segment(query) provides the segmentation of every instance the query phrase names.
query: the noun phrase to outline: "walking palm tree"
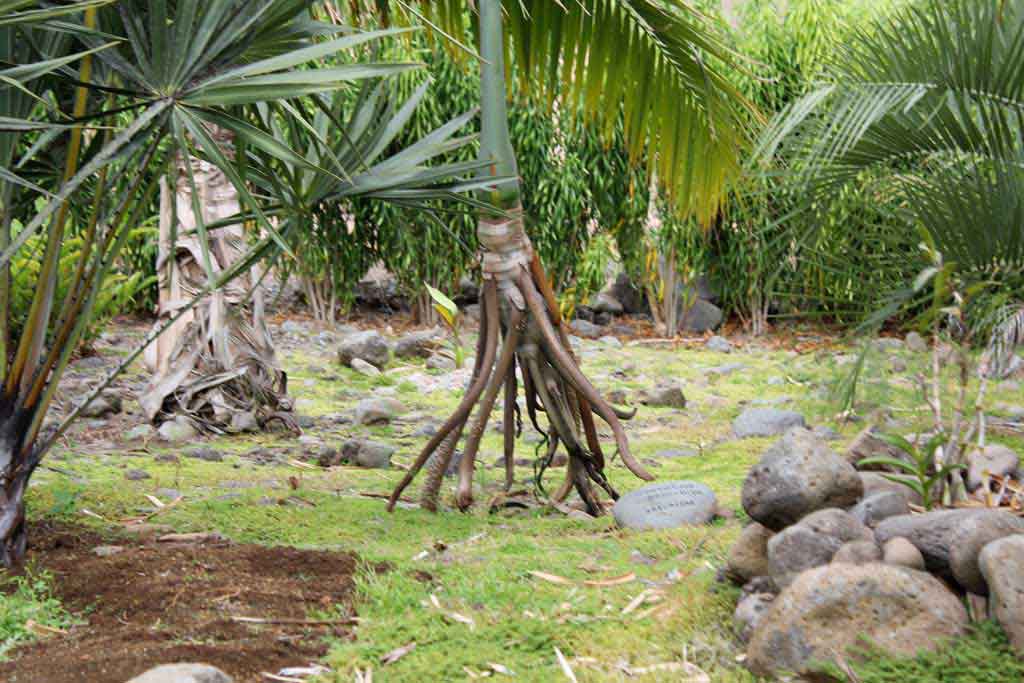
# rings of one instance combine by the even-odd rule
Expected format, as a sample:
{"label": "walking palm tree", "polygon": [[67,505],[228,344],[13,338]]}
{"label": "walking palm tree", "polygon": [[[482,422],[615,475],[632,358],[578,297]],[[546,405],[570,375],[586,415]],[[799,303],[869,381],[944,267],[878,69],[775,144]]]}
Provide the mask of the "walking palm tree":
{"label": "walking palm tree", "polygon": [[[455,503],[463,510],[473,504],[473,472],[481,440],[498,395],[502,394],[506,490],[512,486],[514,443],[520,422],[517,370],[521,374],[528,417],[546,440],[546,452],[538,466],[543,473],[561,445],[569,454],[566,480],[552,497],[562,501],[575,489],[591,514],[603,512],[593,483],[615,498],[618,494],[609,482],[595,418],[604,421],[613,433],[616,451],[629,471],[644,480],[653,478],[632,455],[621,421],[632,415],[608,403],[577,366],[552,288],[525,230],[516,160],[507,125],[505,76],[509,72],[541,96],[566,107],[582,107],[610,133],[622,115],[628,144],[636,160],[647,156],[678,207],[706,221],[718,210],[728,179],[736,172],[747,106],[723,73],[736,60],[709,20],[680,0],[480,0],[478,29],[482,109],[480,161],[488,165],[480,173],[495,180],[494,187],[478,196],[492,208],[481,209],[477,229],[483,273],[481,326],[472,380],[458,408],[426,445],[390,497],[389,510],[425,464],[430,463],[420,503],[434,511],[441,482],[462,433],[469,427],[459,473]],[[398,1],[397,11],[387,15],[388,2],[369,3],[393,21],[405,12],[456,38],[465,34],[466,3],[449,0],[416,5]],[[538,425],[540,412],[546,414],[547,430]]]}

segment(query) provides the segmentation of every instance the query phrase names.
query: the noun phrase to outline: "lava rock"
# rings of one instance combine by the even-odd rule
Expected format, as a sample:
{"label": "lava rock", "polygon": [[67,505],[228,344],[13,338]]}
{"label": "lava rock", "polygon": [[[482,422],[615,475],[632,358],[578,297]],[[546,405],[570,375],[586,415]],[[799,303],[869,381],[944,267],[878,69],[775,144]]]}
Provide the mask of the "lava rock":
{"label": "lava rock", "polygon": [[991,444],[969,454],[967,484],[968,490],[972,492],[977,490],[983,486],[986,480],[985,473],[1000,476],[1014,475],[1018,470],[1020,462],[1019,456],[1011,449],[1005,446],[997,444]]}
{"label": "lava rock", "polygon": [[705,344],[705,348],[710,351],[721,353],[730,353],[733,349],[732,345],[726,338],[716,335],[708,339]]}
{"label": "lava rock", "polygon": [[797,522],[810,513],[827,508],[844,508],[859,502],[864,486],[853,467],[832,451],[826,443],[806,429],[792,429],[768,449],[757,464],[750,470],[744,482],[742,492],[742,504],[749,516],[770,529],[779,530]]}
{"label": "lava rock", "polygon": [[912,543],[905,538],[901,537],[896,537],[891,539],[884,544],[883,551],[883,561],[887,564],[901,566],[922,571],[925,571],[925,562],[922,554]]}
{"label": "lava rock", "polygon": [[697,299],[687,306],[684,306],[677,318],[679,331],[699,334],[717,329],[722,322],[724,315],[721,309],[709,301],[702,299]]}
{"label": "lava rock", "polygon": [[408,333],[399,338],[395,343],[394,354],[397,359],[422,358],[429,358],[440,342],[441,332],[437,327],[427,330],[419,330]]}
{"label": "lava rock", "polygon": [[979,566],[990,592],[990,603],[992,612],[1007,634],[1011,644],[1020,656],[1024,656],[1024,572],[1020,571],[1024,564],[1024,536],[1016,535],[995,541],[985,546],[980,555]]}
{"label": "lava rock", "polygon": [[806,675],[813,673],[817,666],[861,643],[864,636],[884,652],[896,656],[911,656],[922,650],[934,650],[946,644],[949,639],[963,635],[968,627],[968,615],[961,601],[937,579],[929,574],[877,563],[863,565],[835,564],[806,571],[774,600],[771,608],[760,620],[747,651],[747,663],[753,674],[766,677],[782,672]]}
{"label": "lava rock", "polygon": [[770,572],[767,544],[775,533],[757,522],[753,522],[745,527],[731,549],[727,561],[727,574],[738,584],[742,585],[759,576],[767,576]]}
{"label": "lava rock", "polygon": [[914,515],[903,515],[887,519],[880,523],[875,531],[877,540],[883,545],[895,537],[904,537],[909,541],[921,552],[928,570],[944,579],[955,581],[950,564],[951,553],[954,536],[965,520],[975,517],[990,517],[995,519],[979,523],[1004,528],[1018,528],[1024,531],[1024,520],[1001,510],[991,509],[956,509],[935,511]]}
{"label": "lava rock", "polygon": [[670,407],[680,409],[686,408],[686,400],[681,387],[677,384],[672,384],[655,387],[651,389],[643,391],[640,398],[640,402],[645,405],[655,407]]}
{"label": "lava rock", "polygon": [[354,420],[356,424],[367,425],[387,424],[405,410],[402,403],[396,399],[384,397],[365,398],[356,405]]}
{"label": "lava rock", "polygon": [[185,663],[158,666],[131,679],[126,683],[233,683],[233,679],[219,669],[205,664]]}
{"label": "lava rock", "polygon": [[805,418],[800,414],[793,411],[782,410],[773,408],[747,408],[733,421],[733,430],[736,436],[740,438],[772,436],[782,434],[795,427],[806,427]]}
{"label": "lava rock", "polygon": [[390,349],[385,339],[378,331],[368,330],[350,334],[340,341],[338,355],[339,361],[342,365],[351,366],[352,360],[358,358],[367,362],[379,368],[386,366],[390,359]]}
{"label": "lava rock", "polygon": [[717,506],[717,500],[712,490],[705,485],[694,481],[671,481],[662,483],[649,484],[624,495],[617,501],[613,509],[613,515],[619,526],[637,529],[658,529],[673,528],[686,525],[700,525],[708,523],[713,519]]}
{"label": "lava rock", "polygon": [[874,541],[861,540],[844,543],[836,552],[833,556],[831,562],[834,563],[865,564],[882,561],[883,555],[882,551]]}
{"label": "lava rock", "polygon": [[768,542],[768,557],[771,576],[776,585],[783,589],[792,583],[804,571],[827,564],[843,544],[842,540],[832,536],[816,532],[811,529],[798,524],[790,527],[774,535]]}
{"label": "lava rock", "polygon": [[834,537],[843,542],[864,541],[874,541],[874,533],[851,514],[838,508],[829,508],[813,512],[800,520],[799,525],[808,528],[817,533]]}
{"label": "lava rock", "polygon": [[357,357],[352,359],[349,364],[351,368],[360,374],[371,378],[375,378],[381,376],[381,371],[374,365],[360,358]]}
{"label": "lava rock", "polygon": [[733,618],[733,623],[741,642],[748,643],[756,628],[771,606],[775,596],[768,593],[754,593],[746,595],[739,600]]}
{"label": "lava rock", "polygon": [[[950,569],[957,583],[967,591],[979,595],[987,595],[989,591],[979,565],[979,556],[984,547],[991,543],[1007,536],[1024,534],[1024,519],[1008,513],[979,515],[962,519],[952,533],[950,539]],[[1024,572],[1024,564],[1019,568]]]}
{"label": "lava rock", "polygon": [[887,518],[910,513],[908,497],[903,491],[881,491],[867,496],[850,510],[851,514],[862,523],[870,527],[874,527],[883,520]]}
{"label": "lava rock", "polygon": [[342,446],[341,453],[344,460],[361,467],[373,469],[386,469],[390,467],[391,461],[395,448],[387,444],[365,439],[348,439]]}

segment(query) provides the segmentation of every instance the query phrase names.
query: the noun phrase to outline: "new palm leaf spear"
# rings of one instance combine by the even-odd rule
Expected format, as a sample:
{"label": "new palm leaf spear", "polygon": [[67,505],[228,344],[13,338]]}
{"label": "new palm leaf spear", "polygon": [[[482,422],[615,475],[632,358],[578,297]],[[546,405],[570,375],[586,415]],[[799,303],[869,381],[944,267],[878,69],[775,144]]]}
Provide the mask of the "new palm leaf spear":
{"label": "new palm leaf spear", "polygon": [[[419,66],[414,64],[332,59],[334,55],[396,34],[397,30],[360,32],[313,20],[308,0],[89,0],[62,4],[24,0],[0,0],[0,477],[0,566],[10,566],[23,560],[27,542],[24,495],[30,479],[46,452],[81,412],[145,347],[195,306],[211,297],[276,249],[287,250],[285,236],[297,222],[268,220],[287,200],[262,191],[257,199],[244,178],[271,178],[283,167],[299,166],[325,179],[310,205],[335,204],[351,196],[432,200],[477,189],[481,181],[461,178],[477,165],[431,164],[440,154],[467,141],[452,137],[469,116],[461,117],[388,158],[384,151],[405,123],[395,111],[379,104],[357,107],[358,122],[341,121],[347,132],[328,136],[343,141],[341,153],[297,154],[273,136],[279,124],[306,128],[302,112],[331,106],[331,94],[354,83],[375,80]],[[165,324],[157,327],[99,384],[84,397],[60,395],[59,380],[90,321],[98,297],[130,232],[148,214],[161,177],[180,159],[201,158],[227,175],[248,212],[206,225],[191,164],[176,164],[190,190],[194,221],[192,238],[205,276]],[[213,267],[211,237],[223,224],[255,221],[267,235],[224,266]],[[10,306],[12,256],[38,258],[39,274],[26,311]],[[62,174],[54,178],[23,172],[43,153],[62,159]],[[214,138],[220,130],[247,144],[250,154],[230,158]],[[57,282],[70,240],[74,242],[71,282]],[[44,421],[54,402],[67,410],[54,427],[44,429]],[[71,114],[56,111],[55,104],[74,101]],[[262,116],[271,108],[279,119]],[[384,85],[361,90],[379,93]]]}
{"label": "new palm leaf spear", "polygon": [[[480,0],[477,4],[482,110],[480,160],[488,165],[479,172],[496,180],[492,188],[478,194],[492,209],[481,210],[477,229],[483,276],[480,332],[471,382],[457,409],[432,437],[389,498],[390,510],[425,464],[428,471],[421,498],[422,507],[435,511],[441,482],[464,430],[469,428],[459,469],[455,503],[463,510],[473,504],[473,470],[485,428],[500,394],[502,399],[506,491],[512,486],[515,438],[521,427],[517,372],[521,375],[527,416],[547,443],[538,468],[542,474],[561,446],[568,452],[567,475],[552,497],[561,502],[575,489],[591,514],[603,513],[595,486],[618,498],[605,473],[607,462],[595,420],[604,421],[611,430],[618,455],[631,472],[645,481],[654,478],[633,456],[621,422],[633,414],[609,404],[578,367],[548,279],[524,229],[520,186],[507,123],[505,82],[507,49],[513,55],[514,71],[552,98],[560,94],[563,106],[581,106],[612,121],[621,114],[636,158],[643,152],[654,161],[680,207],[706,219],[715,213],[727,179],[734,171],[744,116],[750,113],[742,100],[708,61],[731,62],[733,55],[717,40],[709,22],[682,1],[616,0],[582,0],[564,3],[553,0]],[[438,26],[457,36],[466,10],[462,3],[448,0],[422,6]],[[547,429],[538,424],[540,412],[546,417]],[[507,42],[503,33],[503,23],[511,25]]]}

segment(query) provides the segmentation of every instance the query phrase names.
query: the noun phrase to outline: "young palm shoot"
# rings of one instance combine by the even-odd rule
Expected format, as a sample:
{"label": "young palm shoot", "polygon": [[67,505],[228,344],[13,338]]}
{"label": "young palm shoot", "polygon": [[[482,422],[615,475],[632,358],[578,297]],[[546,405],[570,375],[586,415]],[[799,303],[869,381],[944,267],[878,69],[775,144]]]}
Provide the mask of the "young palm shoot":
{"label": "young palm shoot", "polygon": [[[517,368],[521,374],[528,418],[547,441],[547,449],[539,466],[542,472],[551,462],[559,446],[565,447],[569,458],[566,479],[551,498],[561,502],[575,489],[591,515],[604,511],[593,487],[594,483],[615,499],[618,495],[604,474],[607,462],[598,437],[595,414],[611,428],[618,453],[629,470],[646,481],[654,478],[633,458],[621,421],[632,415],[608,404],[579,368],[571,350],[555,296],[524,228],[518,173],[507,122],[504,54],[502,44],[502,9],[500,0],[482,0],[479,4],[482,116],[480,158],[488,166],[481,172],[495,180],[491,187],[481,192],[479,198],[494,208],[481,210],[477,229],[483,272],[481,319],[476,358],[470,385],[457,409],[427,444],[390,497],[389,510],[425,464],[429,469],[421,497],[421,505],[436,511],[441,480],[450,463],[461,435],[469,427],[458,475],[456,505],[464,511],[473,504],[473,476],[480,443],[499,394],[503,392],[505,489],[512,487],[515,438],[520,429]],[[547,429],[537,422],[541,411],[546,415]]]}

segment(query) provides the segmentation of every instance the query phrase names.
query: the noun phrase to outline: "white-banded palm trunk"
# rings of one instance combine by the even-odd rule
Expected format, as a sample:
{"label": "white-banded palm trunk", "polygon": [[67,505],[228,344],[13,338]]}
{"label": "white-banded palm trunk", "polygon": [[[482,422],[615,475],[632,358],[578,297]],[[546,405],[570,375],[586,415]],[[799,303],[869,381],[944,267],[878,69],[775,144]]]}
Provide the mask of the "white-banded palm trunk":
{"label": "white-banded palm trunk", "polygon": [[[480,0],[479,5],[481,69],[481,160],[489,164],[483,175],[495,178],[494,186],[480,197],[497,208],[498,212],[481,211],[477,228],[483,275],[480,330],[472,379],[458,408],[431,439],[392,494],[388,507],[392,510],[405,488],[428,461],[428,474],[421,497],[421,506],[435,510],[441,483],[463,431],[470,425],[459,466],[456,505],[463,510],[473,504],[473,477],[478,449],[499,392],[503,390],[504,463],[506,470],[506,491],[512,487],[515,440],[522,424],[517,395],[521,376],[528,417],[546,442],[546,452],[537,465],[537,487],[542,493],[541,478],[561,444],[569,454],[566,480],[550,497],[561,502],[575,489],[591,515],[604,511],[591,484],[596,483],[614,498],[618,496],[605,476],[606,461],[598,438],[595,415],[606,422],[614,434],[616,447],[625,465],[640,478],[653,478],[632,456],[620,420],[632,415],[614,408],[605,401],[580,370],[574,358],[552,289],[525,230],[518,172],[508,130],[502,40],[501,0]],[[548,424],[542,427],[538,420],[542,412]]]}
{"label": "white-banded palm trunk", "polygon": [[[262,292],[255,267],[248,276],[241,276],[206,296],[194,309],[185,313],[146,350],[146,363],[154,374],[140,401],[147,419],[159,423],[182,414],[198,429],[219,432],[279,421],[293,427],[285,373],[279,368],[264,317]],[[208,265],[193,206],[192,183],[183,161],[179,157],[174,179],[165,179],[162,189],[157,271],[159,279],[159,325],[172,318],[222,272],[232,267],[246,250],[245,225],[238,223],[207,229]],[[207,161],[190,157],[191,170],[204,225],[209,226],[239,213],[238,192],[222,171]],[[227,152],[233,148],[229,132],[213,128],[214,137]]]}

